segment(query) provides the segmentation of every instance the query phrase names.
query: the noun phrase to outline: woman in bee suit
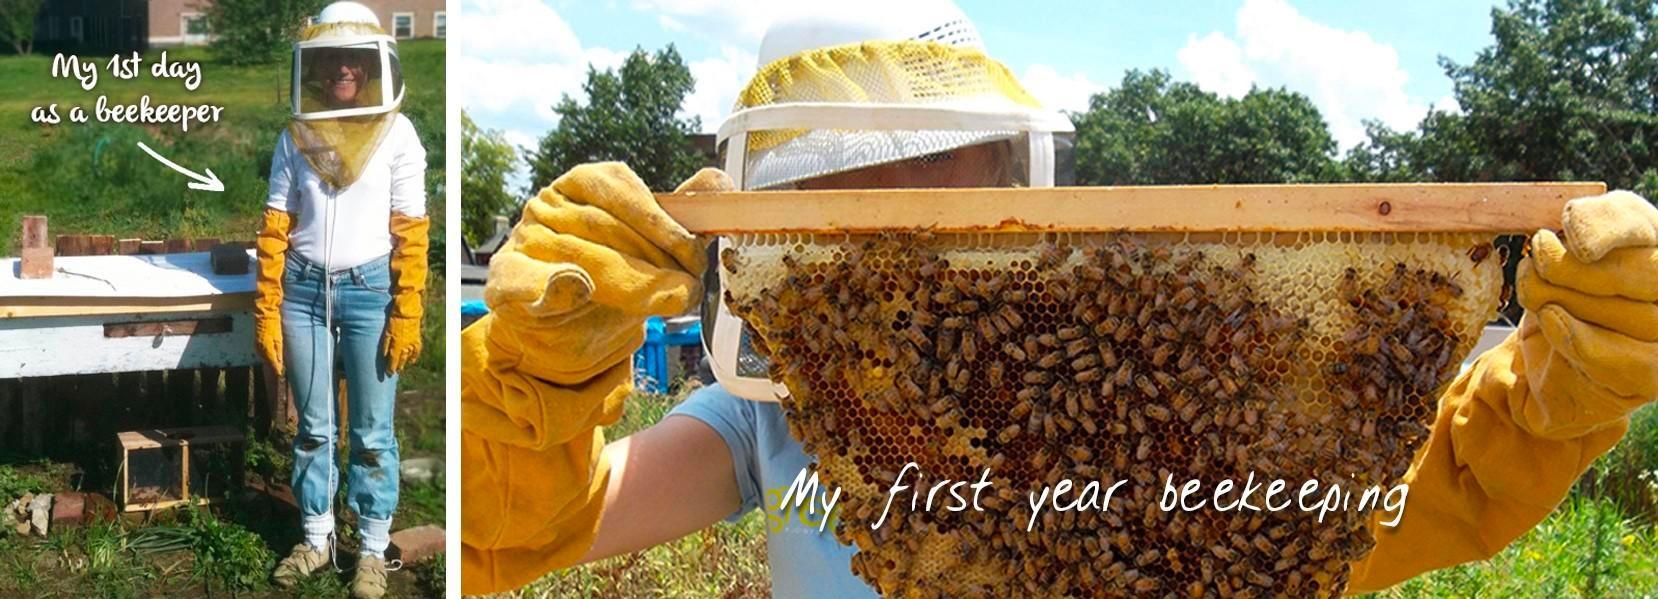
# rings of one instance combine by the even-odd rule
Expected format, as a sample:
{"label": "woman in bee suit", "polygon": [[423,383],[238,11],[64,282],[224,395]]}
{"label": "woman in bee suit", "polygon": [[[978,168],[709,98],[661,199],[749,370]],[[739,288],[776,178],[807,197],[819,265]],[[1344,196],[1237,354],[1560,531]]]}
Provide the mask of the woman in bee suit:
{"label": "woman in bee suit", "polygon": [[[782,390],[764,379],[764,365],[744,364],[741,337],[716,319],[711,351],[721,383],[696,391],[658,424],[607,446],[600,428],[617,420],[630,390],[630,354],[641,344],[646,316],[682,314],[703,296],[704,247],[660,209],[638,177],[619,163],[577,166],[529,200],[509,242],[494,257],[486,295],[493,312],[464,331],[462,342],[463,593],[503,591],[528,583],[550,570],[651,547],[760,507],[776,513],[778,494],[811,460],[788,433],[780,405],[764,401]],[[1658,210],[1630,193],[1575,200],[1565,209],[1565,237],[1539,230],[1520,272],[1519,297],[1529,312],[1517,333],[1479,359],[1446,389],[1429,440],[1408,473],[1411,506],[1397,528],[1379,528],[1375,550],[1352,568],[1352,592],[1383,588],[1425,571],[1490,556],[1550,513],[1585,467],[1622,437],[1629,413],[1658,394]],[[719,134],[728,143],[726,169],[742,189],[1051,185],[1053,162],[1048,132],[1065,128],[1046,119],[1005,68],[984,56],[975,29],[952,3],[940,0],[857,9],[841,3],[773,24],[761,44],[761,66]],[[874,593],[849,571],[852,547],[839,545],[832,533],[793,515],[767,527],[773,593],[779,596],[867,596]],[[681,189],[722,189],[734,184],[717,171],[704,170]],[[789,110],[798,102],[832,103],[841,108]],[[721,311],[718,299],[708,298],[704,313]],[[870,120],[870,112],[905,116]],[[864,121],[844,119],[864,109]]]}
{"label": "woman in bee suit", "polygon": [[425,153],[411,122],[398,112],[403,83],[394,40],[381,30],[374,12],[352,1],[329,4],[294,44],[292,120],[280,136],[273,155],[267,203],[257,243],[256,339],[261,356],[289,383],[300,415],[294,446],[293,488],[301,508],[304,539],[276,569],[274,580],[287,587],[330,562],[335,518],[331,505],[340,477],[335,463],[338,428],[333,378],[335,364],[342,366],[347,388],[350,443],[346,504],[356,514],[361,544],[352,593],[359,597],[379,597],[385,592],[385,553],[398,496],[399,452],[393,424],[397,373],[419,356],[422,302],[427,270],[428,224],[425,207]]}

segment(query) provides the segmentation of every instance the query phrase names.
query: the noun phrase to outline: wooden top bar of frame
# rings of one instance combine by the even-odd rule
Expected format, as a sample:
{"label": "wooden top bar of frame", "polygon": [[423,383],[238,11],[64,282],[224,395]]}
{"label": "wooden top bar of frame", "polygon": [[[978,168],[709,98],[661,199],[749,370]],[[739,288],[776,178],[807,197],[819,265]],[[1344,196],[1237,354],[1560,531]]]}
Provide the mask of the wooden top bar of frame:
{"label": "wooden top bar of frame", "polygon": [[244,435],[235,428],[224,425],[210,425],[205,426],[118,432],[118,440],[124,450],[144,449],[193,445],[206,445],[244,442]]}
{"label": "wooden top bar of frame", "polygon": [[1219,232],[1232,231],[1351,231],[1528,233],[1542,228],[1559,229],[1562,210],[1568,200],[1605,193],[1605,183],[1529,183],[1425,184],[1329,184],[862,190],[726,192],[696,192],[656,195],[666,212],[694,234],[779,233],[865,233],[923,228],[941,232],[1034,231],[1074,232],[1109,231]]}

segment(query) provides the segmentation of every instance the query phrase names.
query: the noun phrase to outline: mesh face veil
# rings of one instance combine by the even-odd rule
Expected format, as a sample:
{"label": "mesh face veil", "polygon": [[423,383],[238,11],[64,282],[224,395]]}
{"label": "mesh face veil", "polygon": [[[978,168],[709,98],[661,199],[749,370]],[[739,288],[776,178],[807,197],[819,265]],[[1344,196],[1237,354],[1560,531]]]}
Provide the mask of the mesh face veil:
{"label": "mesh face veil", "polygon": [[[834,186],[884,187],[1053,186],[1056,160],[1053,133],[1073,130],[1068,118],[1043,109],[1006,67],[986,56],[976,29],[952,2],[911,2],[880,9],[880,20],[851,18],[846,10],[781,20],[769,29],[761,47],[762,66],[739,95],[734,112],[717,131],[726,171],[743,190],[802,188],[834,179]],[[708,294],[703,303],[704,342],[717,379],[730,393],[756,401],[774,401],[787,395],[786,387],[767,378],[768,359],[754,352],[753,330],[729,312],[721,297],[723,274],[706,277]],[[996,162],[963,179],[929,175],[971,155]],[[728,248],[730,240],[720,239],[713,251]]]}
{"label": "mesh face veil", "polygon": [[394,39],[384,33],[375,22],[352,21],[322,22],[306,28],[294,46],[292,68],[292,118],[289,129],[297,146],[315,171],[335,189],[347,187],[357,179],[363,167],[376,150],[397,113],[405,89]]}

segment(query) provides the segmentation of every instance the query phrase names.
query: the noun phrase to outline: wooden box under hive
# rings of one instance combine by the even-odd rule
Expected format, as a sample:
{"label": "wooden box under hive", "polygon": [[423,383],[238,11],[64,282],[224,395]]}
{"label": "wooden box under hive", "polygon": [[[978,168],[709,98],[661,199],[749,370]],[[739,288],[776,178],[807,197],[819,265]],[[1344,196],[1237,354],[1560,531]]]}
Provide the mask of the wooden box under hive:
{"label": "wooden box under hive", "polygon": [[239,482],[243,433],[230,426],[202,426],[122,432],[117,435],[120,448],[119,500],[126,512],[157,510],[188,504],[208,504],[222,499],[229,488]]}

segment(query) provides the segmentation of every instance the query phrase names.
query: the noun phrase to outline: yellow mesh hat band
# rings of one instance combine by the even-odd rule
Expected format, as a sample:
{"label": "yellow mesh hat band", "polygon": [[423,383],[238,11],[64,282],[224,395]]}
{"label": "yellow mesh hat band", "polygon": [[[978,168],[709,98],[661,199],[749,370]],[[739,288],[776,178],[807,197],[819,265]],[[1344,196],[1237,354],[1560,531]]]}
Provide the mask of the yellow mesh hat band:
{"label": "yellow mesh hat band", "polygon": [[372,23],[352,22],[342,22],[340,23],[321,23],[310,25],[301,31],[298,38],[301,42],[327,37],[345,37],[371,35],[388,35],[377,25]]}
{"label": "yellow mesh hat band", "polygon": [[[1011,71],[979,50],[930,42],[898,41],[890,42],[869,42],[821,48],[779,59],[762,67],[738,96],[737,109],[796,102],[877,103],[889,104],[999,101],[1030,108],[1040,108],[1040,103],[1019,84]],[[750,131],[747,144],[750,151],[766,151],[805,133],[804,129]]]}

